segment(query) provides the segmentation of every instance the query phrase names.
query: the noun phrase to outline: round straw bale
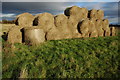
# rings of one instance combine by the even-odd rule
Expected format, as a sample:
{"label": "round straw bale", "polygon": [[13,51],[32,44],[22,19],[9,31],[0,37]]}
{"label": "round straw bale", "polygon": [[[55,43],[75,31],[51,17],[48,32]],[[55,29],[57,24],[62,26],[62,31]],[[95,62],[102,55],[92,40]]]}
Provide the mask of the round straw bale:
{"label": "round straw bale", "polygon": [[63,35],[63,39],[70,38],[72,38],[72,35],[69,28],[68,27],[68,20],[67,16],[63,15],[65,14],[61,14],[56,16],[55,17],[55,25],[57,29],[61,32],[61,35]]}
{"label": "round straw bale", "polygon": [[93,9],[89,11],[89,18],[102,19],[104,18],[104,11],[103,10],[99,10]]}
{"label": "round straw bale", "polygon": [[98,36],[103,36],[104,34],[104,32],[102,28],[102,20],[101,19],[97,19],[96,21],[96,25],[95,23],[98,34]]}
{"label": "round straw bale", "polygon": [[109,23],[108,19],[104,19],[102,22],[102,26],[104,31],[104,36],[110,36],[110,32]]}
{"label": "round straw bale", "polygon": [[83,21],[79,23],[78,27],[80,34],[81,32],[82,37],[89,37],[89,19],[87,19],[83,20]]}
{"label": "round straw bale", "polygon": [[25,44],[32,45],[37,45],[45,41],[45,34],[43,30],[44,29],[41,29],[37,27],[31,27],[27,28],[24,28],[24,38]]}
{"label": "round straw bale", "polygon": [[82,9],[82,13],[83,19],[86,19],[88,16],[88,9],[86,8],[80,8]]}
{"label": "round straw bale", "polygon": [[62,36],[59,30],[55,27],[53,27],[53,28],[49,30],[46,34],[46,39],[49,40],[58,40],[62,39]]}
{"label": "round straw bale", "polygon": [[114,26],[110,27],[110,34],[111,36],[115,36],[116,35],[116,31]]}
{"label": "round straw bale", "polygon": [[15,20],[15,24],[21,26],[25,27],[29,27],[33,25],[34,16],[32,14],[28,13],[24,13],[19,15],[18,15]]}
{"label": "round straw bale", "polygon": [[42,29],[45,31],[43,32],[47,32],[53,27],[55,27],[54,22],[54,16],[52,14],[48,13],[44,13],[36,15],[34,19],[33,24],[39,26],[39,27],[42,26]]}
{"label": "round straw bale", "polygon": [[102,10],[97,10],[97,19],[103,19],[104,17],[104,11]]}
{"label": "round straw bale", "polygon": [[22,34],[21,30],[20,32],[21,28],[15,26],[11,28],[8,32],[8,36],[7,40],[8,42],[13,44],[16,43],[22,43]]}
{"label": "round straw bale", "polygon": [[97,19],[97,10],[95,9],[93,9],[89,11],[89,18],[93,18]]}
{"label": "round straw bale", "polygon": [[93,18],[91,18],[89,22],[90,22],[89,25],[89,31],[90,37],[98,37],[98,33],[96,28],[95,25],[95,19]]}
{"label": "round straw bale", "polygon": [[[72,38],[80,38],[81,36],[81,35],[78,30],[78,23],[75,19],[74,21],[74,18],[71,17],[68,21],[68,26],[72,35]],[[79,34],[79,35],[78,36],[78,34]]]}
{"label": "round straw bale", "polygon": [[88,10],[85,8],[81,8],[77,6],[73,6],[69,8],[68,8],[64,11],[65,15],[70,17],[74,18],[74,20],[78,21],[78,22],[82,20],[83,19],[87,18],[88,14]]}

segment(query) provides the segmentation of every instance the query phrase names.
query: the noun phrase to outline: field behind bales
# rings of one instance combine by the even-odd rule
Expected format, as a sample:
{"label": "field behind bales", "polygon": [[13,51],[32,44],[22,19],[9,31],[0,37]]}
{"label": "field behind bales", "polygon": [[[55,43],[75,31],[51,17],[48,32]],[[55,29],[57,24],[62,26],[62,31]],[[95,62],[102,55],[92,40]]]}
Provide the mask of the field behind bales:
{"label": "field behind bales", "polygon": [[[56,40],[48,41],[37,46],[30,46],[22,44],[14,44],[14,49],[10,48],[11,46],[10,44],[3,40],[2,47],[3,45],[2,62],[2,67],[3,71],[2,74],[3,78],[120,78],[120,56],[119,52],[120,52],[119,48],[120,44],[118,40],[120,40],[120,37],[116,36],[110,36],[108,37],[88,38],[72,39]],[[8,30],[7,25],[5,28],[3,25],[3,32],[5,32]]]}

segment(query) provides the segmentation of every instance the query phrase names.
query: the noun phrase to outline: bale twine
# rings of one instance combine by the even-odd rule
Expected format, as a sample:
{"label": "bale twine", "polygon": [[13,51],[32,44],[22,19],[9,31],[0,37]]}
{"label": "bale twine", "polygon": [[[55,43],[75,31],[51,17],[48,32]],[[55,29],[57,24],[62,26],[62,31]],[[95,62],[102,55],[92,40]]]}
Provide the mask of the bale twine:
{"label": "bale twine", "polygon": [[8,32],[8,36],[7,40],[8,42],[13,44],[16,43],[22,43],[22,34],[21,30],[20,32],[21,28],[15,26],[11,28]]}
{"label": "bale twine", "polygon": [[110,29],[110,36],[115,36],[116,34],[116,30],[114,26],[111,26]]}
{"label": "bale twine", "polygon": [[110,36],[110,32],[109,23],[108,19],[104,19],[102,22],[102,27],[104,31],[104,36]]}
{"label": "bale twine", "polygon": [[26,27],[28,27],[33,25],[34,16],[32,14],[28,13],[24,13],[19,15],[18,15],[15,20],[15,24],[19,26]]}
{"label": "bale twine", "polygon": [[82,37],[89,37],[89,19],[87,19],[83,20],[81,23],[80,21],[78,26],[79,32],[80,32]]}
{"label": "bale twine", "polygon": [[37,27],[31,27],[27,28],[24,28],[24,38],[25,44],[32,45],[37,45],[45,41],[45,34],[43,30],[44,29],[41,29]]}
{"label": "bale twine", "polygon": [[89,21],[89,36],[92,37],[98,37],[98,33],[96,28],[95,25],[95,21],[96,19],[95,18],[91,18]]}
{"label": "bale twine", "polygon": [[35,25],[43,29],[45,31],[43,32],[47,32],[53,27],[55,27],[54,22],[54,16],[52,14],[48,13],[41,13],[43,14],[39,14],[35,16],[33,23],[33,25]]}
{"label": "bale twine", "polygon": [[62,36],[59,30],[55,27],[53,27],[53,28],[49,30],[46,34],[46,39],[49,40],[59,40],[63,37]]}
{"label": "bale twine", "polygon": [[68,17],[63,14],[62,14],[55,16],[55,25],[56,27],[60,32],[62,36],[61,39],[73,38],[72,37],[72,35],[69,28],[68,27]]}
{"label": "bale twine", "polygon": [[104,34],[104,30],[102,28],[102,20],[101,19],[97,19],[96,22],[96,24],[95,24],[98,34],[98,36],[103,36]]}

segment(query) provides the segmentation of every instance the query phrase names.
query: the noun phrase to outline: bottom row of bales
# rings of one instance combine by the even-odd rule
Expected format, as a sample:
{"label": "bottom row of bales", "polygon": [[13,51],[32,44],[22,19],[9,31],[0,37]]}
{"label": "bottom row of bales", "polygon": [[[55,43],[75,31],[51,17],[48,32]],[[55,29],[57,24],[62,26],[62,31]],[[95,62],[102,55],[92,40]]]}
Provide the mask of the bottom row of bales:
{"label": "bottom row of bales", "polygon": [[[59,40],[66,39],[70,39],[72,38],[72,34],[71,37],[69,34],[68,36],[66,35],[64,36],[58,29],[52,28],[51,31],[50,29],[48,33],[45,33],[44,30],[36,26],[29,27],[23,28],[17,27],[19,26],[15,26],[9,30],[7,40],[8,42],[13,44],[16,43],[24,43],[28,45],[37,45],[46,41],[47,40]],[[105,29],[98,27],[101,29],[96,29],[95,28],[96,27],[89,28],[91,27],[87,26],[89,27],[85,26],[87,23],[85,25],[85,22],[88,20],[86,20],[82,22],[80,27],[79,28],[79,34],[82,35],[78,38],[87,37],[91,37],[106,36],[114,36],[116,35],[115,31],[115,27],[105,28]],[[95,29],[93,29],[91,28],[93,28]],[[89,22],[88,25],[89,23],[90,24]]]}
{"label": "bottom row of bales", "polygon": [[109,27],[109,23],[108,19],[102,19],[104,20],[98,19],[97,20],[93,18],[89,19],[84,20],[78,24],[78,30],[82,35],[82,37],[93,37],[106,36],[115,36],[115,27]]}

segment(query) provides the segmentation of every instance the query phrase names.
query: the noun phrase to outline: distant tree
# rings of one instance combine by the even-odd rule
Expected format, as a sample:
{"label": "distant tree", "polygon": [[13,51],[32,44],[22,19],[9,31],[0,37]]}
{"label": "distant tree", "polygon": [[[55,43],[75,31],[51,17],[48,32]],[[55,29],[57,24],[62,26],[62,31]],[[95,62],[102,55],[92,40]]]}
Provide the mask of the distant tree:
{"label": "distant tree", "polygon": [[10,20],[4,20],[6,19],[2,20],[2,23],[5,24],[14,24],[16,22],[14,20],[8,21]]}

